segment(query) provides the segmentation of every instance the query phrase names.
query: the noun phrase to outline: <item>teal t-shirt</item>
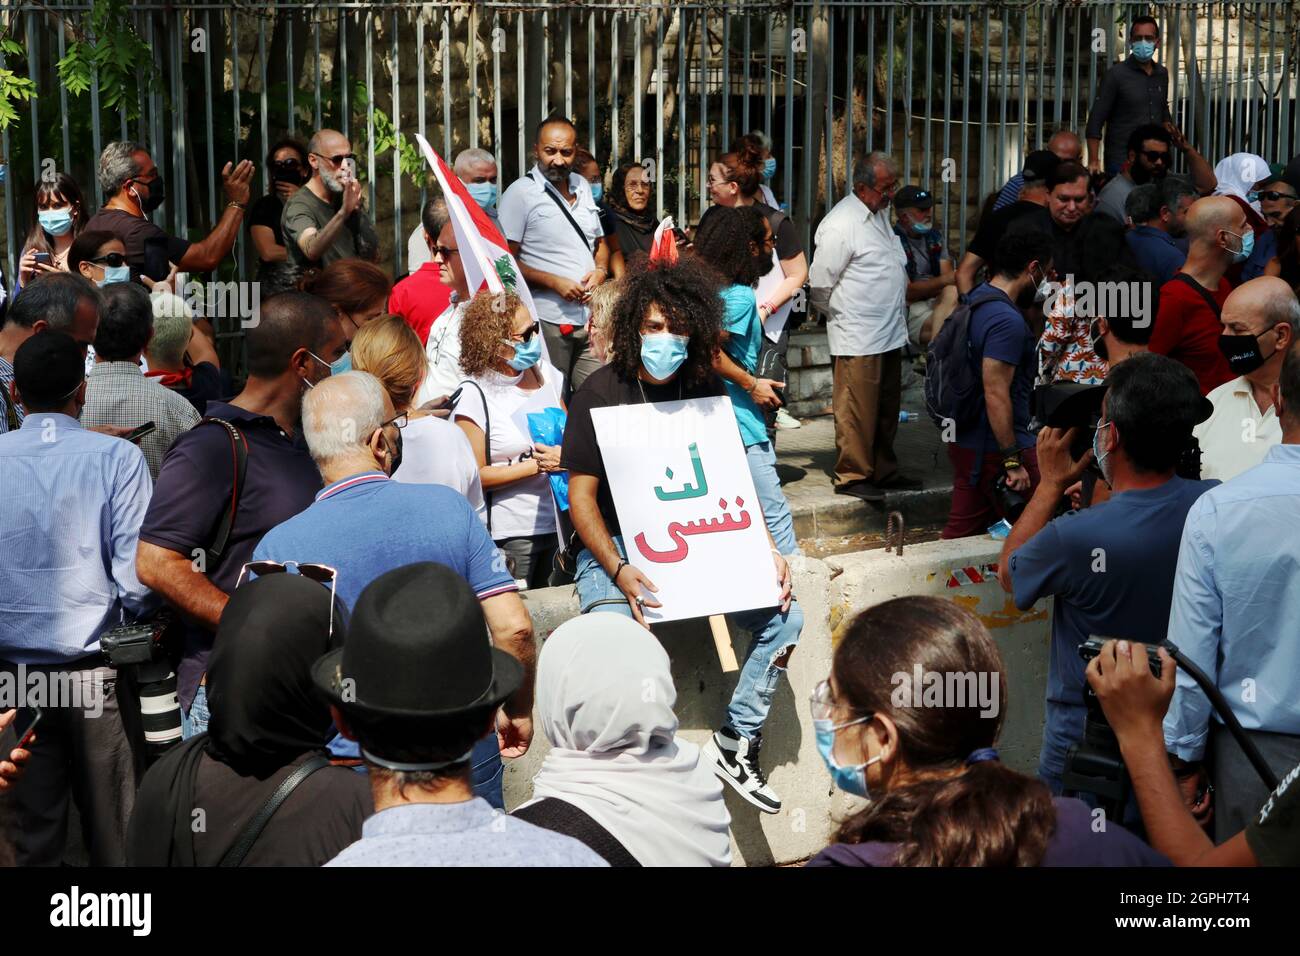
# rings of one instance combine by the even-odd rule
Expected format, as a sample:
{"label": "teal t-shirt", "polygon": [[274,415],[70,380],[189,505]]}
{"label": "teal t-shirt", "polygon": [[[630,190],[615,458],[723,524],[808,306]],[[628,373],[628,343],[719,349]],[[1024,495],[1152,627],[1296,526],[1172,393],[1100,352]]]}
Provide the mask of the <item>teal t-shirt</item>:
{"label": "teal t-shirt", "polygon": [[[763,332],[754,289],[734,283],[720,292],[724,303],[723,329],[730,335],[723,348],[727,355],[741,367],[752,374],[756,369],[762,343]],[[724,382],[733,404],[743,443],[747,447],[769,441],[763,413],[748,393],[741,387],[730,381]]]}

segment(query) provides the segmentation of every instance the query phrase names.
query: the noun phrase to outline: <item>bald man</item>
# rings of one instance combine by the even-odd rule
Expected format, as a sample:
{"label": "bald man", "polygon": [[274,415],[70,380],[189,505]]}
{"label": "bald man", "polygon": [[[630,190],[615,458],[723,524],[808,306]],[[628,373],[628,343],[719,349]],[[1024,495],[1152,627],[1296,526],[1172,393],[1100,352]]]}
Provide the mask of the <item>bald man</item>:
{"label": "bald man", "polygon": [[[405,565],[431,561],[445,565],[466,580],[479,598],[493,644],[519,659],[527,675],[522,687],[498,711],[496,730],[475,745],[472,761],[475,794],[503,810],[500,755],[521,757],[531,741],[535,648],[531,619],[505,562],[470,503],[458,491],[443,485],[392,481],[390,477],[401,457],[401,432],[408,416],[396,414],[388,394],[375,376],[354,370],[323,380],[303,399],[302,429],[324,484],[308,507],[267,532],[252,554],[255,561],[316,563],[336,569],[334,585],[337,597],[350,611],[367,585],[386,572]],[[356,744],[337,737],[330,748],[338,757],[360,757]]]}
{"label": "bald man", "polygon": [[[1081,162],[1083,154],[1082,142],[1077,134],[1067,129],[1062,129],[1054,133],[1048,141],[1045,148],[1056,156],[1061,162]],[[1010,178],[1000,191],[993,208],[997,210],[1011,205],[1019,199],[1029,198],[1022,195],[1022,188],[1026,185],[1023,170]]]}
{"label": "bald man", "polygon": [[323,129],[316,132],[307,144],[312,175],[305,188],[298,190],[285,205],[282,215],[282,229],[290,262],[299,271],[314,267],[322,268],[339,259],[358,258],[374,261],[378,259],[378,239],[371,220],[361,205],[363,188],[357,177],[357,161],[348,138],[336,130]]}
{"label": "bald man", "polygon": [[1220,317],[1232,287],[1224,275],[1230,266],[1249,257],[1253,247],[1254,236],[1242,207],[1229,197],[1219,196],[1200,199],[1189,208],[1186,220],[1190,250],[1183,266],[1160,290],[1158,312],[1150,343],[1150,351],[1171,356],[1187,365],[1196,375],[1204,395],[1235,377],[1225,356],[1219,349],[1218,343],[1222,328]]}
{"label": "bald man", "polygon": [[1278,382],[1284,357],[1300,332],[1300,302],[1286,282],[1276,277],[1261,277],[1245,283],[1229,294],[1223,308],[1219,346],[1233,372],[1239,375],[1211,391],[1208,397],[1214,407],[1213,415],[1194,429],[1202,450],[1202,477],[1228,480],[1262,462],[1269,448],[1282,441],[1282,432],[1273,401],[1273,386]]}

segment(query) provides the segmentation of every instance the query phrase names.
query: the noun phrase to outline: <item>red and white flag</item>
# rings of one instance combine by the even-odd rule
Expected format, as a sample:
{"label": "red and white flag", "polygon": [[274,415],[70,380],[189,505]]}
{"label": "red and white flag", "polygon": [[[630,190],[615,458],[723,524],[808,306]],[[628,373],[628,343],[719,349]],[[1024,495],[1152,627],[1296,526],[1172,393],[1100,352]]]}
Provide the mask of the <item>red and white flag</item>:
{"label": "red and white flag", "polygon": [[507,241],[495,224],[468,192],[464,184],[433,149],[422,134],[416,133],[415,138],[425,158],[437,178],[449,211],[468,288],[474,294],[485,289],[497,294],[508,289],[518,295],[533,317],[537,314],[530,292],[517,262],[511,252]]}
{"label": "red and white flag", "polygon": [[675,264],[678,260],[678,252],[675,233],[675,224],[671,216],[663,218],[656,229],[652,242],[649,258],[651,262],[669,265]]}

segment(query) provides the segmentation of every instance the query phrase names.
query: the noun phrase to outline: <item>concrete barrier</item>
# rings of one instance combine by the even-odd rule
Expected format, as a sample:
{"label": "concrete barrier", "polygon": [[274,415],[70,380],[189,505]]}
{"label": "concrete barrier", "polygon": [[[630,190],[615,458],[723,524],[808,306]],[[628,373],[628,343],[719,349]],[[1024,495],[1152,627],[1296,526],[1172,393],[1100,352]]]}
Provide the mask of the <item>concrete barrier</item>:
{"label": "concrete barrier", "polygon": [[[1045,602],[1022,614],[1002,591],[989,567],[998,560],[999,543],[981,537],[921,544],[906,548],[903,556],[876,550],[825,559],[792,558],[795,592],[804,611],[805,625],[798,649],[791,658],[787,681],[780,684],[764,734],[763,764],[784,805],[781,814],[763,815],[726,788],[726,801],[732,816],[733,858],[738,865],[786,864],[810,857],[827,844],[838,820],[862,804],[832,787],[816,745],[807,701],[815,685],[828,675],[834,645],[851,616],[867,606],[911,593],[944,596],[975,612],[990,629],[1001,648],[1008,674],[1010,705],[999,748],[1008,764],[1032,774],[1041,737],[1049,626],[1048,606]],[[705,621],[692,621],[660,626],[655,631],[670,655],[677,696],[676,709],[684,737],[701,745],[721,723],[737,677],[723,674]],[[527,592],[525,598],[540,641],[579,611],[572,587]],[[538,734],[528,754],[506,766],[504,787],[507,807],[513,808],[531,797],[531,782],[549,748],[537,722]],[[738,658],[748,649],[748,634],[731,631]]]}

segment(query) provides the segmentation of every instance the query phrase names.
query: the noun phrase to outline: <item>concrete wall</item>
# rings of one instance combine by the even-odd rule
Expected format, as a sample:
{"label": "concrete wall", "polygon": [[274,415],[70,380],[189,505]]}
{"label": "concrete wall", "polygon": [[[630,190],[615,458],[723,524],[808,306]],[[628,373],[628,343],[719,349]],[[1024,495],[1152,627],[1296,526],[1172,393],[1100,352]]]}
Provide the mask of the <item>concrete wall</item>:
{"label": "concrete wall", "polygon": [[[816,748],[807,701],[815,685],[828,675],[833,648],[846,622],[859,610],[888,599],[911,594],[937,595],[951,599],[975,612],[990,629],[1002,651],[1008,676],[1010,705],[999,748],[1008,764],[1031,774],[1036,765],[1041,729],[1049,628],[1048,605],[1044,602],[1022,615],[1002,591],[988,567],[997,561],[999,543],[981,537],[908,546],[903,557],[875,550],[821,560],[792,558],[796,593],[805,613],[805,627],[786,680],[779,687],[764,735],[763,765],[785,805],[778,815],[761,814],[726,788],[726,800],[732,816],[733,856],[737,864],[758,865],[788,863],[809,857],[826,845],[837,821],[859,803],[833,787]],[[721,722],[737,675],[722,673],[704,620],[661,626],[655,631],[670,655],[678,696],[677,711],[685,738],[701,744]],[[540,640],[579,611],[572,587],[529,592],[525,597]],[[526,756],[507,765],[504,796],[508,807],[515,807],[531,796],[531,781],[549,748],[540,732]],[[737,656],[743,660],[748,635],[732,629]]]}
{"label": "concrete wall", "polygon": [[832,377],[831,358],[825,328],[815,328],[791,333],[787,359],[788,370],[786,396],[789,409],[796,418],[819,415],[832,403]]}

